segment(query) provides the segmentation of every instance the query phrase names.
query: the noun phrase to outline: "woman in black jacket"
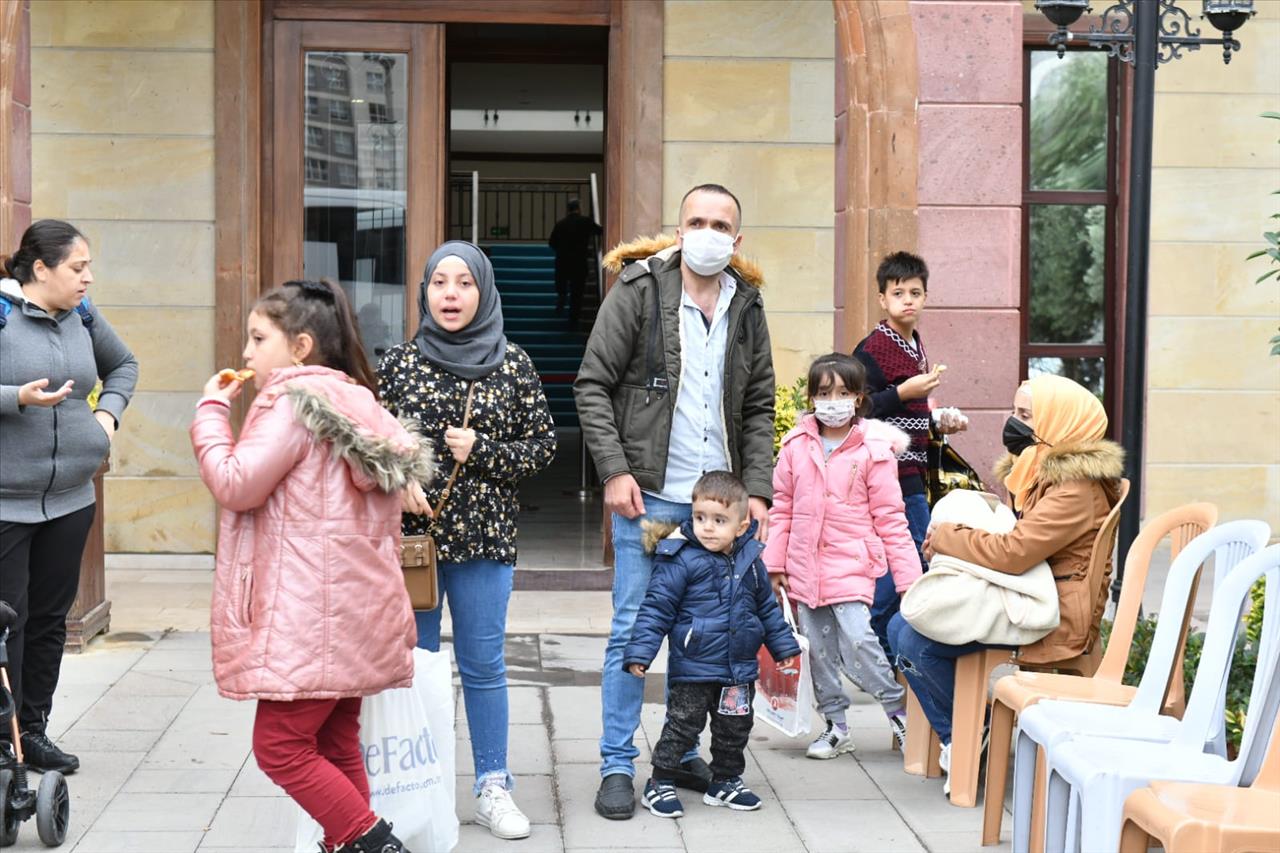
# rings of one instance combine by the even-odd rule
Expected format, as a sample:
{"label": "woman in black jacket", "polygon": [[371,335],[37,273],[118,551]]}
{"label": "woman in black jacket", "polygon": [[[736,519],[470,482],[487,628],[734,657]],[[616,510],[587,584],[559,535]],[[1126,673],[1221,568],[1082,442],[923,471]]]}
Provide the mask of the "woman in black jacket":
{"label": "woman in black jacket", "polygon": [[[77,229],[64,221],[43,220],[30,225],[12,257],[0,257],[0,460],[0,598],[13,605],[18,617],[6,644],[25,762],[36,769],[69,773],[79,768],[78,758],[57,748],[45,734],[58,679],[65,636],[65,618],[77,594],[82,553],[96,510],[92,479],[107,455],[120,418],[131,397],[138,377],[138,361],[85,295],[93,283],[89,244]],[[100,377],[103,385],[92,407],[88,399]],[[8,730],[0,734],[5,748]]]}
{"label": "woman in black jacket", "polygon": [[[505,624],[515,565],[519,482],[549,466],[557,448],[554,426],[537,371],[527,353],[505,338],[500,300],[490,262],[478,246],[451,240],[435,251],[428,262],[419,299],[421,326],[415,338],[388,351],[379,368],[379,392],[391,412],[417,422],[426,438],[434,443],[442,473],[425,492],[416,487],[406,496],[404,535],[434,534],[437,549],[442,608],[417,614],[420,647],[438,651],[443,602],[448,601],[476,771],[476,819],[500,839],[524,838],[529,834],[529,822],[509,797],[513,782],[507,767],[508,701],[504,652]],[[438,518],[432,518],[454,461],[463,465]],[[469,421],[462,427],[469,389],[472,393]]]}

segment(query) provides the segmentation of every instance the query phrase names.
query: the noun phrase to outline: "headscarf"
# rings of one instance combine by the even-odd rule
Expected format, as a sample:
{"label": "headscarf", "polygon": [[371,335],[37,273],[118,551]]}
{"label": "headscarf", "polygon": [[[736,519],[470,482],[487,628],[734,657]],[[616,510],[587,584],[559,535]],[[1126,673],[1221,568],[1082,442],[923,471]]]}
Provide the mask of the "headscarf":
{"label": "headscarf", "polygon": [[[435,250],[427,262],[419,296],[420,324],[415,340],[419,349],[428,362],[456,376],[473,380],[489,375],[501,365],[505,357],[507,341],[505,336],[501,303],[491,263],[483,251],[469,241],[448,241]],[[479,301],[476,314],[469,324],[456,332],[450,332],[440,327],[431,314],[427,298],[427,289],[436,268],[443,259],[451,256],[460,258],[469,269],[479,290]]]}
{"label": "headscarf", "polygon": [[1074,381],[1061,376],[1046,374],[1035,377],[1022,385],[1031,395],[1034,429],[1037,443],[1023,450],[1018,456],[1004,482],[1014,502],[1015,509],[1021,510],[1025,496],[1039,477],[1043,460],[1052,448],[1101,439],[1107,434],[1108,422],[1104,407],[1093,393]]}

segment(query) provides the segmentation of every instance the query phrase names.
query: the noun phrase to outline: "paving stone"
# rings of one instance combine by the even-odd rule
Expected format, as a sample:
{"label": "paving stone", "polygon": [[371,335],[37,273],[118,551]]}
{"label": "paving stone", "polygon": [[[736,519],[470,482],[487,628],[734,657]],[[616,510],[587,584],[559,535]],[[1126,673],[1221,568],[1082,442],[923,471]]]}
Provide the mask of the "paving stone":
{"label": "paving stone", "polygon": [[111,688],[118,695],[151,696],[161,697],[178,696],[189,698],[194,695],[199,686],[212,682],[212,673],[208,670],[196,671],[143,672],[131,671],[122,676]]}
{"label": "paving stone", "polygon": [[[733,839],[729,848],[736,853],[774,853],[803,850],[803,844],[782,804],[772,796],[760,785],[748,780],[750,786],[764,801],[761,809],[751,812],[736,812],[724,807],[712,807],[703,803],[701,794],[680,789],[679,794],[684,806],[685,816],[677,821],[684,842],[689,851],[705,851],[726,849],[726,839]],[[658,819],[643,811],[637,815],[637,819],[653,821]]]}
{"label": "paving stone", "polygon": [[924,849],[910,829],[895,811],[893,805],[883,800],[851,803],[844,800],[825,800],[807,799],[802,801],[785,801],[786,810],[809,853],[923,853]]}
{"label": "paving stone", "polygon": [[150,651],[138,661],[132,669],[141,672],[161,672],[198,670],[210,668],[212,664],[209,651],[196,648],[167,648],[161,647]]}
{"label": "paving stone", "polygon": [[766,750],[751,752],[778,795],[785,800],[799,800],[811,797],[820,792],[825,799],[855,800],[878,799],[883,795],[854,759],[848,756],[822,761],[807,758],[803,749],[789,750]]}
{"label": "paving stone", "polygon": [[235,778],[234,782],[230,787],[229,796],[242,797],[262,797],[285,796],[285,792],[277,785],[260,769],[254,756],[250,753]]}
{"label": "paving stone", "polygon": [[189,700],[181,696],[150,696],[120,695],[113,687],[77,720],[75,730],[162,731],[168,728]]}
{"label": "paving stone", "polygon": [[1010,835],[1006,826],[1006,831],[1002,837],[1006,840],[998,846],[985,847],[981,845],[981,834],[973,832],[934,832],[920,833],[919,837],[929,853],[997,853],[1011,850]]}
{"label": "paving stone", "polygon": [[655,818],[641,811],[637,801],[637,815],[629,821],[609,821],[594,812],[594,796],[601,780],[596,768],[585,765],[567,765],[558,768],[557,780],[562,808],[565,845],[567,849],[598,847],[607,840],[608,848],[614,850],[659,848],[685,850],[676,821]]}
{"label": "paving stone", "polygon": [[122,731],[83,729],[74,726],[70,731],[58,739],[59,746],[70,753],[77,754],[92,752],[108,752],[113,753],[148,752],[162,736],[160,731]]}
{"label": "paving stone", "polygon": [[453,853],[492,853],[499,850],[506,850],[510,844],[519,853],[563,853],[564,849],[560,829],[554,825],[533,823],[531,827],[531,833],[528,838],[512,842],[503,841],[495,838],[486,828],[473,824],[463,824],[460,828],[458,845],[454,848]]}
{"label": "paving stone", "polygon": [[236,794],[233,785],[238,777],[236,771],[228,770],[188,769],[170,770],[134,769],[122,789],[126,793],[159,793],[176,792],[199,793],[226,793],[229,789]]}
{"label": "paving stone", "polygon": [[558,687],[550,691],[549,699],[552,715],[551,723],[553,735],[558,738],[598,738],[601,733],[601,695],[599,687]]}
{"label": "paving stone", "polygon": [[243,850],[256,850],[275,847],[292,849],[301,812],[298,806],[286,797],[227,797],[222,803],[210,825],[201,849],[233,848]]}
{"label": "paving stone", "polygon": [[[508,740],[508,769],[514,775],[550,774],[552,770],[550,742],[544,725],[510,725]],[[474,774],[474,763],[469,739],[462,733],[457,740],[456,769],[457,774]]]}
{"label": "paving stone", "polygon": [[[73,806],[77,799],[107,803],[121,790],[144,758],[145,752],[104,752],[85,750],[77,753],[81,763],[81,769],[67,778],[68,787],[73,799]],[[37,775],[30,775],[29,784],[33,788],[37,786],[41,777]]]}
{"label": "paving stone", "polygon": [[112,800],[93,826],[94,830],[121,831],[137,831],[141,828],[151,831],[201,831],[210,824],[223,799],[223,794],[163,793],[121,793]]}
{"label": "paving stone", "polygon": [[192,853],[197,850],[205,835],[203,831],[174,832],[170,831],[111,831],[95,829],[85,834],[75,848],[75,853]]}

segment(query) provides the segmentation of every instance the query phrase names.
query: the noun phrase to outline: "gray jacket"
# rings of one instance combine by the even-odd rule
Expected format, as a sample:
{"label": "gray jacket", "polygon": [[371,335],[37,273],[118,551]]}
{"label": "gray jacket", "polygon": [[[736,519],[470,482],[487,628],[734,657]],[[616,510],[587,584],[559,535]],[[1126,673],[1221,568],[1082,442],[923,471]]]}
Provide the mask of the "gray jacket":
{"label": "gray jacket", "polygon": [[[100,376],[103,382],[96,409],[108,412],[118,423],[133,394],[138,374],[138,361],[96,308],[89,306],[93,317],[92,334],[74,309],[52,316],[24,298],[20,285],[13,278],[0,280],[0,291],[12,305],[5,326],[0,329],[0,522],[36,523],[66,515],[95,503],[92,478],[107,456],[111,443],[86,401]],[[49,378],[48,390],[56,390],[69,379],[75,380],[71,395],[55,407],[19,406],[20,386],[41,378]]]}

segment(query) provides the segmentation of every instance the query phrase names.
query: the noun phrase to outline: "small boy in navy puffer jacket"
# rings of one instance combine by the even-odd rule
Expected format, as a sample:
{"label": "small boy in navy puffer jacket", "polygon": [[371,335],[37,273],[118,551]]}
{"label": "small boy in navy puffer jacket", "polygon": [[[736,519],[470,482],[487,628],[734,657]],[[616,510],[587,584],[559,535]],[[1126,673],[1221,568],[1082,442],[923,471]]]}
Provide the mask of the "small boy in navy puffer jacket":
{"label": "small boy in navy puffer jacket", "polygon": [[641,800],[655,816],[674,818],[684,815],[673,778],[688,751],[694,747],[710,713],[713,782],[703,797],[704,804],[739,810],[758,810],[762,801],[742,783],[746,747],[753,722],[751,702],[758,673],[757,654],[763,643],[775,660],[788,667],[801,650],[774,596],[761,556],[764,546],[754,539],[755,526],[748,518],[748,494],[742,481],[728,471],[713,471],[701,477],[692,492],[692,520],[679,527],[651,525],[648,533],[658,535],[653,571],[622,665],[642,679],[666,635],[669,639],[668,706],[665,725],[652,753],[654,771]]}

